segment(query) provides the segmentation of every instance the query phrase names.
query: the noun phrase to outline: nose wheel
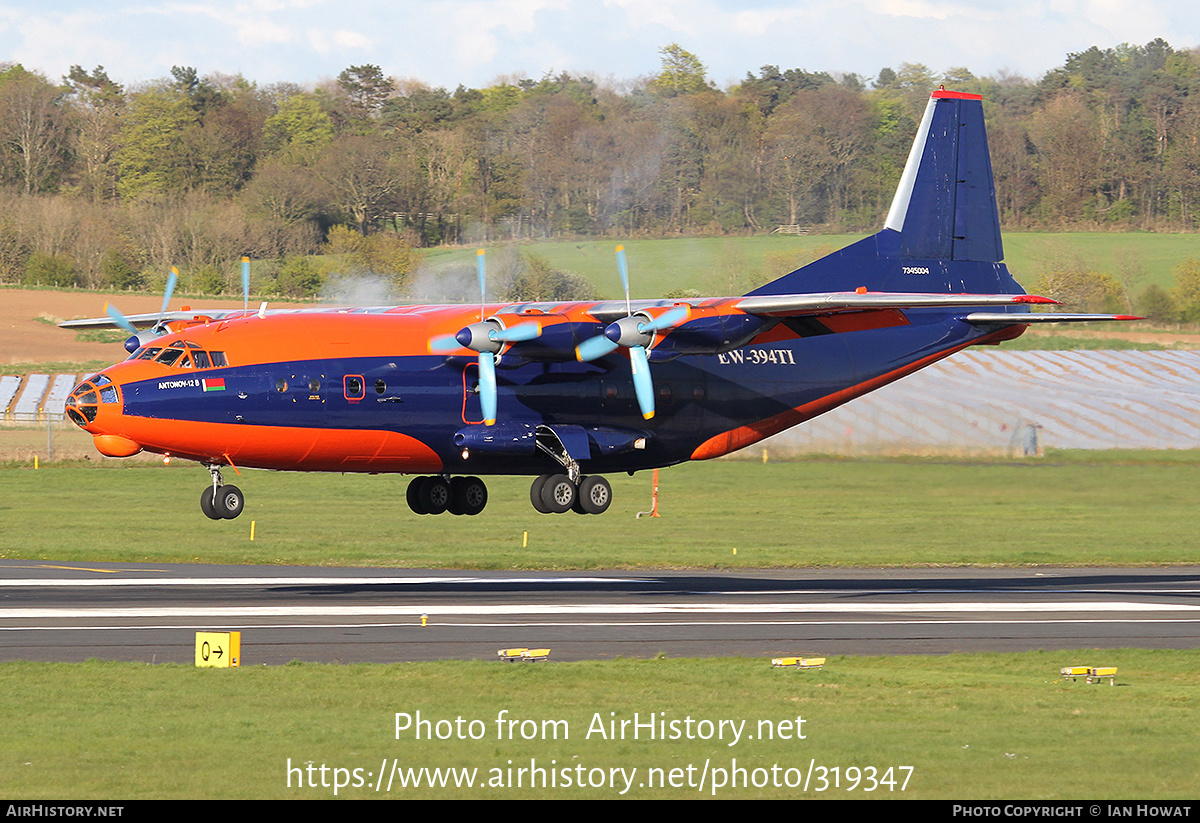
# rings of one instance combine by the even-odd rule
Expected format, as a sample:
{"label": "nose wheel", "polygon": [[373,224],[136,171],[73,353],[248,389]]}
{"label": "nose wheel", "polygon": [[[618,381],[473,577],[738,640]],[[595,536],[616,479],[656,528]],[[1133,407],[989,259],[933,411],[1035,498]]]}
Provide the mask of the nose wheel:
{"label": "nose wheel", "polygon": [[565,474],[540,475],[533,483],[530,492],[531,503],[539,513],[564,513],[569,510],[582,514],[600,514],[607,510],[612,500],[611,486],[603,477],[595,476],[581,477],[578,483],[572,482],[569,476]]}
{"label": "nose wheel", "polygon": [[212,520],[233,519],[240,515],[244,507],[244,496],[239,488],[233,485],[223,484],[219,467],[214,465],[207,466],[213,479],[212,485],[203,491],[200,498],[200,507],[203,514]]}

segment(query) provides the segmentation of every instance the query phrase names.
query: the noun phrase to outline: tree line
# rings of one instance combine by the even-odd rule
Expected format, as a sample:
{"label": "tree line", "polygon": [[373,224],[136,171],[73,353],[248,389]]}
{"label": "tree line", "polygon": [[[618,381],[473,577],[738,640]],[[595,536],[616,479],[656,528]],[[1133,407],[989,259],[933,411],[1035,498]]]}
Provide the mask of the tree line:
{"label": "tree line", "polygon": [[919,63],[884,69],[874,79],[765,65],[724,90],[714,87],[700,58],[673,44],[660,50],[661,72],[623,85],[563,74],[450,90],[386,77],[377,65],[350,66],[335,79],[307,88],[287,81],[261,86],[244,78],[177,66],[161,80],[126,88],[100,68],[73,67],[59,82],[15,64],[0,64],[0,282],[138,289],[176,264],[195,291],[224,291],[236,284],[236,262],[243,254],[270,262],[256,266],[256,291],[308,294],[336,267],[365,266],[402,284],[419,259],[414,247],[603,235],[747,234],[798,226],[838,232],[874,229],[885,214],[929,93],[939,85],[983,95],[1002,219],[1008,228],[1194,230],[1200,220],[1200,52],[1176,50],[1160,39],[1143,46],[1092,47],[1035,81],[1012,75],[977,77],[964,67],[937,74]]}

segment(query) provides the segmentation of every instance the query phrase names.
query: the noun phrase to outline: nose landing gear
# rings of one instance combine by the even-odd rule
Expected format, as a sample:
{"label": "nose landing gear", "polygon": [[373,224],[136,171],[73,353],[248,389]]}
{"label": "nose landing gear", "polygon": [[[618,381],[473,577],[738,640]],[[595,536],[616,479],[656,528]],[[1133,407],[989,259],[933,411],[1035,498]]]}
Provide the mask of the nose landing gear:
{"label": "nose landing gear", "polygon": [[223,484],[219,465],[213,464],[206,465],[212,476],[212,486],[201,493],[200,504],[201,511],[209,518],[215,520],[236,518],[241,514],[244,507],[244,496],[239,488],[233,485]]}

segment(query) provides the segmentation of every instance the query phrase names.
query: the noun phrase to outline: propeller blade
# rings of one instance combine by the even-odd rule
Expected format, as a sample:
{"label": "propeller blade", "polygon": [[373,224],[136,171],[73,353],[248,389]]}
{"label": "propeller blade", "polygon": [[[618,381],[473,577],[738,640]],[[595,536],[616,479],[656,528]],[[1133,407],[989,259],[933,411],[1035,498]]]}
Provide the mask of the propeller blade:
{"label": "propeller blade", "polygon": [[687,318],[689,309],[685,306],[677,306],[660,315],[653,320],[639,325],[639,329],[644,332],[649,333],[672,328],[679,324]]}
{"label": "propeller blade", "polygon": [[497,412],[497,392],[495,370],[495,355],[491,352],[486,351],[479,354],[479,388],[481,408],[485,425],[490,426],[496,422]]}
{"label": "propeller blade", "polygon": [[111,318],[116,325],[132,334],[136,335],[138,331],[136,327],[111,303],[106,303],[105,310],[106,314]]}
{"label": "propeller blade", "polygon": [[494,341],[510,343],[521,342],[534,339],[542,332],[539,324],[535,322],[527,322],[503,329],[497,329],[488,336]]}
{"label": "propeller blade", "polygon": [[[607,338],[604,334],[583,341],[576,349],[576,356],[579,361],[585,362],[597,359],[610,353],[617,348],[617,343]],[[625,253],[623,245],[617,245],[616,250],[617,262],[627,306],[627,316],[632,314],[631,308],[628,269]]]}
{"label": "propeller blade", "polygon": [[480,322],[484,321],[485,310],[484,305],[486,301],[486,279],[485,250],[480,248],[477,252],[477,275],[481,298]]}
{"label": "propeller blade", "polygon": [[248,312],[248,303],[250,288],[250,259],[245,256],[242,259],[242,274],[243,296],[243,310]]}
{"label": "propeller blade", "polygon": [[616,250],[619,270],[624,291],[627,307],[627,315],[631,315],[630,290],[627,263],[623,246],[618,246]]}
{"label": "propeller blade", "polygon": [[166,313],[167,309],[178,279],[178,272],[176,268],[172,267],[171,272],[167,280],[162,306],[160,313],[159,323],[161,323],[162,316]]}
{"label": "propeller blade", "polygon": [[641,346],[636,346],[629,349],[633,381],[639,407],[644,419],[648,420],[654,417],[655,411],[654,392],[646,350]]}
{"label": "propeller blade", "polygon": [[577,359],[582,362],[586,362],[600,358],[612,352],[618,347],[617,343],[610,340],[602,334],[582,341],[576,349]]}
{"label": "propeller blade", "polygon": [[458,351],[464,348],[458,341],[453,334],[436,336],[429,341],[429,349],[431,353],[443,354]]}

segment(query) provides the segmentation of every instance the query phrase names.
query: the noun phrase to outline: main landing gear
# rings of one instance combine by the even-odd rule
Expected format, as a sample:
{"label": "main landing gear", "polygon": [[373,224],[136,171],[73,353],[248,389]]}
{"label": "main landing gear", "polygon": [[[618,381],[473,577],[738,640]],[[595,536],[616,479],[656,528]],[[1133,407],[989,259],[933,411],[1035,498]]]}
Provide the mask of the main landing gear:
{"label": "main landing gear", "polygon": [[233,485],[223,484],[219,465],[206,465],[212,476],[212,485],[201,493],[200,503],[201,511],[209,518],[214,520],[225,519],[234,519],[240,515],[244,507],[244,497],[240,489]]}
{"label": "main landing gear", "polygon": [[558,433],[550,426],[538,426],[536,432],[536,448],[561,466],[563,471],[550,474],[543,474],[533,481],[530,492],[531,503],[538,512],[549,514],[565,513],[569,509],[581,514],[601,514],[607,510],[612,500],[612,492],[609,483],[601,476],[584,476],[576,459],[572,456]]}
{"label": "main landing gear", "polygon": [[569,510],[582,514],[600,514],[607,510],[612,500],[611,485],[601,476],[581,476],[578,482],[573,482],[567,474],[545,474],[533,481],[530,492],[531,503],[538,512],[545,513],[564,513]]}
{"label": "main landing gear", "polygon": [[407,489],[407,503],[415,514],[440,514],[447,511],[455,515],[477,515],[485,508],[488,497],[487,487],[479,477],[456,477],[450,478],[437,475],[413,478]]}

